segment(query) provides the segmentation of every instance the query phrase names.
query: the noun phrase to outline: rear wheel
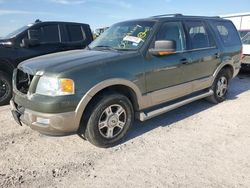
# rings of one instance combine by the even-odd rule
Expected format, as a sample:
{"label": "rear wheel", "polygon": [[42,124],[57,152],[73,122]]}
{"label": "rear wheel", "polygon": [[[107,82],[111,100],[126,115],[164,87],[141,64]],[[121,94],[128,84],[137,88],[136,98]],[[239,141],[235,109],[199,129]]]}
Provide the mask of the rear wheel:
{"label": "rear wheel", "polygon": [[0,105],[3,105],[8,104],[12,96],[12,89],[11,76],[1,71],[0,72]]}
{"label": "rear wheel", "polygon": [[210,100],[209,101],[216,104],[222,102],[226,99],[226,97],[228,90],[229,83],[230,79],[230,75],[229,71],[226,70],[228,69],[223,69],[217,76],[213,84],[211,89],[213,90],[214,94],[206,99]]}
{"label": "rear wheel", "polygon": [[130,101],[126,96],[119,94],[110,94],[104,96],[97,101],[95,105],[93,105],[89,117],[87,125],[85,132],[85,136],[89,142],[99,147],[111,147],[119,143],[126,135],[133,123],[134,117],[134,113],[132,105]]}

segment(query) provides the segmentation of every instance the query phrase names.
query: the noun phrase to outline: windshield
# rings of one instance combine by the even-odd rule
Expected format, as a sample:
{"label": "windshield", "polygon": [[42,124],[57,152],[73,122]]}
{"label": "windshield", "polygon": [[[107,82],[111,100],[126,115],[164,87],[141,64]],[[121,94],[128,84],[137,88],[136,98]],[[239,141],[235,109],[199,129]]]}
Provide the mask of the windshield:
{"label": "windshield", "polygon": [[148,37],[154,25],[154,22],[146,21],[133,21],[131,22],[127,22],[119,23],[114,25],[106,31],[98,38],[93,42],[90,44],[89,48],[92,49],[101,49],[106,48],[104,49],[125,50],[136,50],[138,49],[144,44]]}
{"label": "windshield", "polygon": [[16,36],[29,28],[29,26],[24,26],[20,28],[11,33],[4,37],[4,38],[9,39],[7,38],[12,38]]}

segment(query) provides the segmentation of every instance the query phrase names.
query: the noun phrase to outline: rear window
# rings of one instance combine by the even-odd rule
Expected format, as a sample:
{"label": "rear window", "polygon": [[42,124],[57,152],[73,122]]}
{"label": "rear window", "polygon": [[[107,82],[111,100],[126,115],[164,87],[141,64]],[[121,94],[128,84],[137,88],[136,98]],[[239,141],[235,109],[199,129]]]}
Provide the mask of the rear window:
{"label": "rear window", "polygon": [[84,31],[83,31],[81,26],[79,25],[68,25],[67,28],[70,42],[74,42],[81,41],[85,39]]}
{"label": "rear window", "polygon": [[216,21],[218,22],[213,22],[213,26],[215,29],[215,30],[219,35],[224,45],[228,47],[236,45],[241,45],[241,41],[238,33],[233,24],[234,23],[232,23],[228,21]]}

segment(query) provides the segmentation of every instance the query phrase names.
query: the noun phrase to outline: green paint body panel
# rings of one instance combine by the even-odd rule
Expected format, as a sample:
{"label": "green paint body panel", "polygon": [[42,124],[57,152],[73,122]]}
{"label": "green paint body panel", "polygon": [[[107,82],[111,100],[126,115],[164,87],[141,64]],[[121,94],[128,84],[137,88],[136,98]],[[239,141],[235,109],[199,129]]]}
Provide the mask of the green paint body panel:
{"label": "green paint body panel", "polygon": [[[208,25],[214,20],[224,21],[219,18],[193,17],[171,17],[167,18],[153,18],[145,19],[145,21],[154,21],[155,25],[150,36],[143,46],[137,51],[118,51],[104,50],[100,51],[90,50],[77,50],[57,53],[34,58],[19,64],[18,68],[29,74],[34,75],[41,71],[43,75],[61,78],[69,78],[75,81],[75,94],[70,96],[53,97],[40,95],[35,93],[37,83],[40,76],[35,76],[32,81],[29,91],[30,96],[19,93],[14,83],[14,93],[13,100],[18,105],[33,111],[44,113],[61,113],[75,111],[83,97],[88,91],[99,83],[111,79],[124,79],[134,84],[139,89],[141,96],[145,96],[153,92],[168,88],[203,78],[213,76],[219,66],[227,61],[238,65],[240,62],[240,51],[242,46],[240,45],[229,48],[224,47],[222,43],[213,31],[211,31],[216,44],[213,48],[203,49],[193,51],[186,49],[185,51],[166,56],[158,57],[150,55],[148,51],[155,39],[155,36],[163,23],[170,21],[177,21],[184,22],[187,20],[203,20]],[[188,64],[183,64],[181,60],[185,59],[189,60]],[[216,54],[220,54],[220,57],[216,57]],[[15,84],[15,77],[13,77],[14,82]]]}

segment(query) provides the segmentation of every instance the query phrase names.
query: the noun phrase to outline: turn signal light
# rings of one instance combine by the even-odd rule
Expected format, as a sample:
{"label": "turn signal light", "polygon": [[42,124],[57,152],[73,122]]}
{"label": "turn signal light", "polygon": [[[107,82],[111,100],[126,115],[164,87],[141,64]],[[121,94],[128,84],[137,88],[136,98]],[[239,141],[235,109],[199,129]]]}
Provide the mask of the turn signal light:
{"label": "turn signal light", "polygon": [[70,93],[74,93],[74,84],[73,80],[69,79],[62,79],[60,80],[61,92]]}

